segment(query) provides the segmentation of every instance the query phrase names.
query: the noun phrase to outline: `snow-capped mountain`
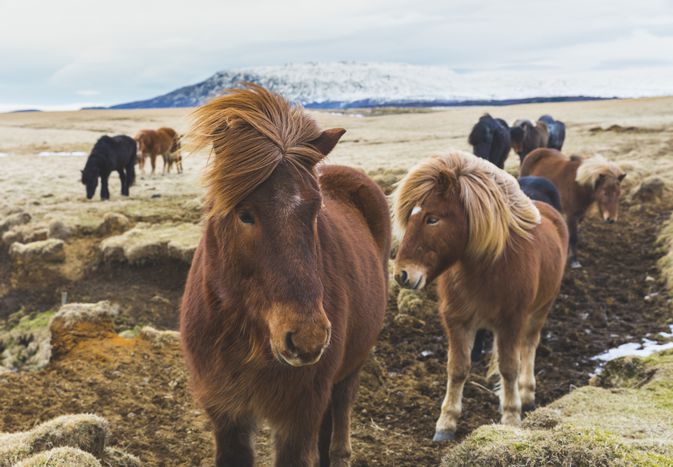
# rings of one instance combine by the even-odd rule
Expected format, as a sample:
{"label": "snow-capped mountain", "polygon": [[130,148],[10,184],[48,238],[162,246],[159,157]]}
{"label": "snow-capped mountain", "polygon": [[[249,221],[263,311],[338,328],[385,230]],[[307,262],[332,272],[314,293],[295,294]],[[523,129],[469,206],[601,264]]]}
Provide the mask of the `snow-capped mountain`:
{"label": "snow-capped mountain", "polygon": [[651,71],[644,69],[573,71],[543,70],[533,71],[488,71],[458,72],[446,66],[423,66],[393,63],[333,62],[309,62],[221,71],[206,80],[151,99],[116,105],[111,108],[189,107],[199,105],[233,87],[239,86],[241,82],[258,83],[294,101],[313,108],[338,108],[384,106],[428,106],[507,103],[595,98],[659,96],[673,94],[673,69],[661,68]]}

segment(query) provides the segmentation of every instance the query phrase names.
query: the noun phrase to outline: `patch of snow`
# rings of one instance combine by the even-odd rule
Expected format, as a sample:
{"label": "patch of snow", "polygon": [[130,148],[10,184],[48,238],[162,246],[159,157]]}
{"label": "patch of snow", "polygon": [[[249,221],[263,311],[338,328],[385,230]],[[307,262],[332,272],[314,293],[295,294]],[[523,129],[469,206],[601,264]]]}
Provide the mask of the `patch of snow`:
{"label": "patch of snow", "polygon": [[636,69],[604,70],[541,69],[534,72],[527,70],[476,70],[459,72],[447,66],[423,66],[400,63],[376,62],[342,62],[327,62],[291,63],[279,66],[264,66],[234,69],[218,72],[206,80],[148,100],[119,105],[122,107],[165,107],[197,105],[223,93],[226,89],[239,86],[242,81],[254,82],[282,95],[291,101],[299,102],[308,107],[324,108],[373,107],[383,105],[447,105],[468,101],[501,101],[537,98],[549,98],[587,96],[608,98],[615,97],[626,98],[673,95],[673,67],[644,67]]}
{"label": "patch of snow", "polygon": [[7,157],[11,154],[8,153],[0,152],[0,157]]}
{"label": "patch of snow", "polygon": [[87,156],[87,153],[82,151],[75,151],[69,152],[65,151],[59,152],[45,151],[39,153],[38,156],[43,157],[83,157]]}
{"label": "patch of snow", "polygon": [[[646,357],[658,352],[670,349],[673,349],[673,342],[662,343],[646,338],[639,343],[632,342],[623,344],[615,348],[610,349],[603,353],[591,358],[594,360],[598,360],[602,362],[607,362],[619,358],[627,356]],[[667,333],[660,333],[664,337],[673,337],[673,334]]]}

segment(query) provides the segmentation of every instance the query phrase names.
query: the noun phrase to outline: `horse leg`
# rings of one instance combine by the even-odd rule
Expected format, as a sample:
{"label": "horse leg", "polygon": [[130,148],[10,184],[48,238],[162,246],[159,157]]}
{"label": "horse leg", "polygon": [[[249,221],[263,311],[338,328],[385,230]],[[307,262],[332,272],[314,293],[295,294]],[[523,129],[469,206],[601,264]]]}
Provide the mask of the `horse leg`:
{"label": "horse leg", "polygon": [[153,154],[152,153],[150,157],[152,170],[151,171],[151,175],[155,175],[156,159],[157,155]]}
{"label": "horse leg", "polygon": [[[169,163],[169,157],[166,155],[162,154],[163,165],[162,170],[162,175],[165,175],[167,172],[167,167]],[[169,168],[170,170],[170,167]]]}
{"label": "horse leg", "polygon": [[583,267],[579,261],[578,262],[577,255],[578,229],[578,220],[574,217],[569,217],[567,222],[569,233],[569,255],[568,260],[570,264],[570,267],[574,269]]}
{"label": "horse leg", "polygon": [[449,345],[447,367],[447,385],[446,394],[441,407],[441,414],[436,423],[436,428],[433,441],[438,442],[450,441],[454,439],[458,420],[462,410],[462,397],[464,385],[469,375],[471,364],[470,353],[475,337],[476,329],[459,326],[452,326],[447,323]]}
{"label": "horse leg", "polygon": [[318,404],[307,399],[301,407],[297,407],[296,411],[283,425],[281,429],[275,429],[275,444],[276,450],[275,467],[315,467],[317,460],[318,437],[323,419],[322,415],[329,409],[327,399]]}
{"label": "horse leg", "polygon": [[101,199],[104,200],[109,200],[110,196],[109,190],[108,187],[108,180],[109,174],[105,174],[107,175],[101,175]]}
{"label": "horse leg", "polygon": [[138,159],[138,164],[142,175],[145,175],[145,167],[144,169],[145,163],[145,155],[143,152]]}
{"label": "horse leg", "polygon": [[501,379],[500,402],[501,420],[501,424],[519,426],[521,418],[521,400],[519,392],[518,383],[520,367],[520,355],[521,351],[518,333],[518,328],[508,331],[499,331],[496,336],[495,343],[498,354],[498,368]]}
{"label": "horse leg", "polygon": [[548,313],[553,303],[553,302],[542,307],[530,320],[523,336],[521,355],[521,365],[518,384],[523,412],[531,411],[535,409],[535,395],[536,383],[534,371],[536,350],[540,340],[540,334]]}
{"label": "horse leg", "polygon": [[221,467],[254,466],[254,454],[251,441],[251,434],[254,429],[254,424],[251,419],[237,420],[232,420],[227,417],[211,418],[215,426],[216,457],[215,466]]}
{"label": "horse leg", "polygon": [[347,467],[351,465],[350,461],[352,453],[351,442],[351,416],[352,408],[356,395],[359,384],[359,371],[354,373],[336,385],[334,387],[332,395],[332,412],[333,426],[330,449],[329,452],[330,466],[335,467]]}
{"label": "horse leg", "polygon": [[121,192],[122,196],[128,196],[129,192],[128,185],[128,178],[123,168],[118,171],[121,183]]}
{"label": "horse leg", "polygon": [[319,435],[318,447],[319,455],[319,463],[320,467],[330,467],[330,456],[329,452],[332,434],[332,423],[331,402],[323,417]]}

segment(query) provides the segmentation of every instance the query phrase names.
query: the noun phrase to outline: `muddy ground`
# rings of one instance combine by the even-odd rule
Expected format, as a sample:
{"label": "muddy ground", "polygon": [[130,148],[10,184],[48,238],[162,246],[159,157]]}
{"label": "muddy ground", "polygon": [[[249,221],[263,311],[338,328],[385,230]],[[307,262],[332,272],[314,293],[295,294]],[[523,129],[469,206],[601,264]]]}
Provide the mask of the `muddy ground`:
{"label": "muddy ground", "polygon": [[[484,110],[510,118],[550,112],[568,123],[567,153],[587,155],[599,152],[629,166],[620,221],[611,226],[589,217],[581,227],[580,254],[584,269],[567,271],[560,296],[545,328],[537,357],[538,405],[544,405],[587,383],[597,364],[591,358],[607,349],[663,329],[672,319],[671,307],[655,261],[663,254],[656,247],[656,237],[670,213],[670,203],[636,204],[629,196],[641,178],[659,175],[668,183],[673,172],[670,154],[673,148],[673,99],[515,106],[493,109],[458,109],[362,118],[320,113],[321,124],[349,128],[345,140],[330,157],[332,162],[361,166],[387,184],[420,158],[448,147],[466,148],[467,131]],[[110,420],[114,444],[136,455],[147,465],[213,465],[210,424],[191,399],[178,346],[155,347],[137,340],[113,339],[86,345],[42,370],[0,374],[0,431],[20,431],[58,415],[75,412],[95,412]],[[185,110],[113,113],[94,111],[53,115],[0,115],[0,152],[7,152],[0,175],[0,208],[20,207],[29,211],[37,224],[55,212],[62,219],[99,218],[108,211],[125,213],[133,223],[172,220],[195,223],[199,212],[187,203],[203,194],[198,179],[207,158],[188,157],[183,175],[141,177],[129,200],[119,199],[117,179],[111,178],[111,202],[84,201],[82,187],[75,180],[84,160],[41,158],[34,154],[42,150],[87,150],[102,131],[132,133],[142,126],[172,125],[183,131]],[[364,371],[353,423],[354,466],[437,465],[445,449],[430,443],[445,388],[446,341],[431,298],[399,311],[395,297],[391,297],[385,325],[374,354]],[[137,265],[103,263],[81,273],[76,281],[56,284],[35,282],[35,286],[20,292],[8,290],[10,260],[0,248],[0,325],[58,307],[64,290],[70,302],[93,302],[107,298],[120,304],[117,332],[148,324],[161,329],[177,329],[179,299],[189,267],[183,262],[168,260]],[[499,421],[493,381],[484,380],[486,360],[475,366],[465,391],[459,439],[480,425]],[[102,238],[89,235],[67,241],[67,248],[93,249]],[[258,438],[263,466],[270,460],[267,432]],[[516,166],[516,157],[510,155],[509,168]]]}
{"label": "muddy ground", "polygon": [[[201,465],[208,465],[212,452],[208,421],[191,401],[178,348],[154,349],[137,344],[135,349],[107,344],[91,346],[88,350],[50,365],[46,370],[10,375],[2,385],[2,407],[0,411],[0,432],[26,429],[43,420],[69,412],[96,412],[112,422],[115,443],[152,465]],[[545,327],[537,358],[538,404],[544,405],[586,383],[597,366],[591,357],[620,344],[663,328],[670,319],[670,306],[656,267],[655,237],[661,222],[668,217],[666,212],[623,205],[623,217],[617,225],[607,225],[590,218],[582,227],[580,256],[585,268],[567,271],[560,296]],[[446,342],[432,301],[401,315],[392,299],[381,338],[363,376],[353,425],[355,465],[437,465],[444,450],[430,442],[445,386]],[[123,302],[119,330],[150,322],[167,329],[177,328],[178,299],[187,269],[176,264],[162,264],[121,271],[112,267],[101,269],[69,290],[72,301],[93,301],[110,298]],[[461,438],[480,425],[498,421],[496,396],[492,391],[494,382],[484,380],[486,361],[477,364],[465,389],[464,410],[458,434]],[[48,298],[36,294],[23,305],[44,309]],[[261,436],[263,459],[269,459],[266,435]]]}

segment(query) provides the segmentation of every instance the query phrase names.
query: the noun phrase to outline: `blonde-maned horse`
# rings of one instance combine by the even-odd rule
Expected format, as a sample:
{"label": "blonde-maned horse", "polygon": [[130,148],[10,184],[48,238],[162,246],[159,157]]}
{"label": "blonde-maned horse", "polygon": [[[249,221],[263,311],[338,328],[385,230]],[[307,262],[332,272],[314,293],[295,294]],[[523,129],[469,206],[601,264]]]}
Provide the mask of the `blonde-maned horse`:
{"label": "blonde-maned horse", "polygon": [[463,151],[453,151],[447,154],[426,159],[413,168],[401,182],[394,196],[395,221],[403,234],[395,265],[395,278],[404,288],[421,289],[438,277],[439,310],[449,342],[447,391],[436,426],[434,441],[453,440],[461,411],[463,387],[471,368],[470,353],[478,329],[490,329],[495,335],[494,354],[501,379],[500,403],[503,423],[513,425],[520,423],[521,410],[534,407],[535,395],[534,361],[541,330],[560,288],[566,260],[568,233],[561,215],[546,203],[532,201],[523,193],[512,176],[488,162]]}
{"label": "blonde-maned horse", "polygon": [[521,166],[521,176],[541,176],[547,178],[555,185],[559,192],[561,209],[566,219],[570,236],[569,247],[569,263],[572,268],[578,268],[582,266],[577,257],[578,226],[588,210],[595,203],[604,222],[612,223],[618,220],[619,201],[621,190],[620,185],[626,174],[615,164],[599,155],[586,159],[575,156],[569,157],[554,149],[541,148],[535,150],[526,156]]}

